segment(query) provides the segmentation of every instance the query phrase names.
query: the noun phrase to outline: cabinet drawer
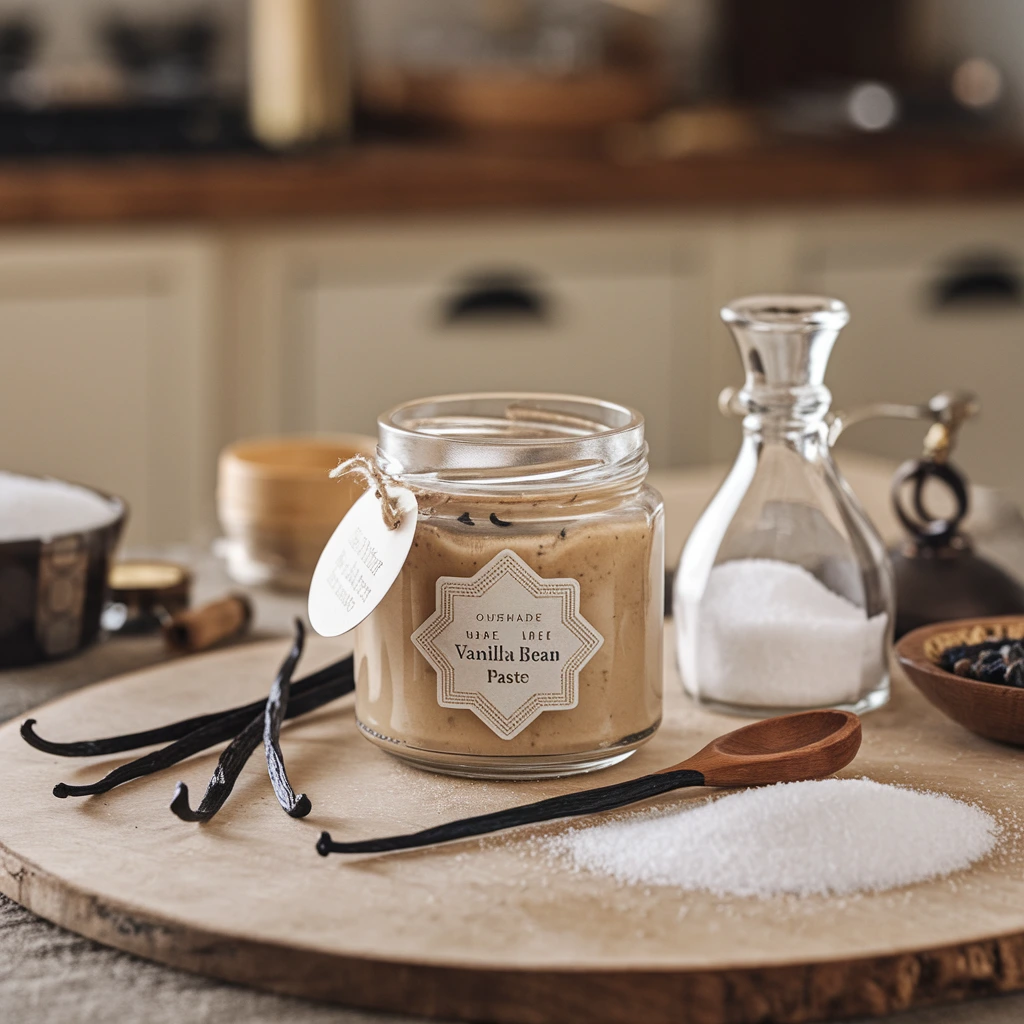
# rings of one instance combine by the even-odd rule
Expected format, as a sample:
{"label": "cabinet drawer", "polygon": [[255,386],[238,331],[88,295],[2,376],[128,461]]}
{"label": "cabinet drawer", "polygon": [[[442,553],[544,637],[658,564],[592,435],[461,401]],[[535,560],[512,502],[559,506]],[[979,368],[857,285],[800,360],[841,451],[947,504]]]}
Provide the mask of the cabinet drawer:
{"label": "cabinet drawer", "polygon": [[672,320],[673,284],[669,276],[537,279],[533,287],[544,314],[511,313],[450,319],[451,305],[472,300],[471,293],[429,285],[313,285],[295,296],[303,329],[299,356],[303,371],[295,381],[293,414],[295,427],[373,431],[377,413],[399,402],[420,395],[483,390],[540,390],[594,395],[633,405],[646,413],[651,450],[665,457],[671,443],[669,416],[672,386]]}
{"label": "cabinet drawer", "polygon": [[699,311],[702,291],[699,258],[679,261],[668,238],[630,239],[609,232],[589,234],[505,230],[498,236],[477,232],[436,238],[433,246],[421,233],[360,246],[355,241],[291,253],[293,272],[283,310],[287,331],[282,374],[286,386],[281,419],[288,430],[349,430],[374,433],[377,413],[399,402],[424,395],[463,391],[514,390],[565,392],[596,396],[635,406],[645,414],[653,464],[665,465],[702,458],[704,436],[681,428],[675,412],[686,407],[684,388],[701,388],[701,373],[686,373],[687,347],[695,349],[694,364],[702,363],[704,345],[693,333],[680,345],[679,325],[688,310]]}
{"label": "cabinet drawer", "polygon": [[[1020,435],[1024,348],[1024,221],[1018,215],[997,222],[986,218],[960,225],[952,222],[942,233],[915,231],[913,223],[878,230],[869,244],[859,237],[812,248],[804,261],[804,287],[842,298],[851,308],[851,323],[841,334],[830,363],[829,378],[837,409],[874,401],[920,402],[943,389],[963,388],[978,393],[983,413],[964,428],[955,458],[975,482],[1009,489],[1018,500],[1024,500],[1024,461],[1013,454],[1015,441]],[[925,429],[921,423],[877,422],[854,427],[843,444],[899,459],[918,455]]]}

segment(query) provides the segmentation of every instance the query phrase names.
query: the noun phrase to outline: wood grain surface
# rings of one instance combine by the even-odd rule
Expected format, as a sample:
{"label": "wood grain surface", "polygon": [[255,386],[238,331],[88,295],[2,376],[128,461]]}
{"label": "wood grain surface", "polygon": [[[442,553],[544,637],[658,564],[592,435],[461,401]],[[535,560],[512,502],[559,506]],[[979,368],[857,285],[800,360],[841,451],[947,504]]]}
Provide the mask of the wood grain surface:
{"label": "wood grain surface", "polygon": [[[919,786],[976,801],[1007,826],[999,851],[966,873],[892,892],[844,899],[725,900],[669,888],[635,889],[569,870],[545,851],[542,838],[565,827],[558,823],[436,849],[378,857],[320,859],[313,846],[321,828],[347,839],[403,831],[576,789],[581,779],[518,784],[449,779],[416,771],[391,759],[358,737],[347,701],[284,728],[283,743],[293,781],[314,801],[309,819],[289,820],[275,801],[263,767],[255,757],[220,816],[202,827],[180,823],[167,809],[177,777],[197,785],[210,774],[216,754],[193,759],[174,771],[86,801],[56,801],[49,793],[54,782],[92,779],[114,762],[61,760],[25,747],[13,722],[0,729],[6,795],[0,806],[0,890],[46,918],[110,945],[191,970],[264,988],[359,1006],[459,1019],[516,1022],[795,1022],[867,1014],[1024,988],[1024,866],[1015,816],[1024,812],[1019,753],[974,736],[943,717],[901,679],[890,707],[865,718],[862,752],[844,774]],[[73,739],[131,729],[251,699],[266,690],[285,645],[277,641],[166,664],[77,692],[37,711],[40,733],[54,739]],[[671,680],[665,724],[654,740],[632,759],[601,774],[601,783],[625,779],[666,766],[739,723],[695,708]],[[339,655],[338,643],[312,643],[306,670]],[[692,790],[661,799],[673,805],[708,796]]]}
{"label": "wood grain surface", "polygon": [[983,200],[1024,196],[1024,147],[1016,143],[864,140],[845,144],[782,144],[626,166],[601,156],[490,150],[451,143],[364,144],[316,155],[289,157],[138,157],[113,160],[6,162],[0,165],[0,224],[147,222],[193,220],[211,221],[527,209],[625,210],[729,204],[907,200]]}

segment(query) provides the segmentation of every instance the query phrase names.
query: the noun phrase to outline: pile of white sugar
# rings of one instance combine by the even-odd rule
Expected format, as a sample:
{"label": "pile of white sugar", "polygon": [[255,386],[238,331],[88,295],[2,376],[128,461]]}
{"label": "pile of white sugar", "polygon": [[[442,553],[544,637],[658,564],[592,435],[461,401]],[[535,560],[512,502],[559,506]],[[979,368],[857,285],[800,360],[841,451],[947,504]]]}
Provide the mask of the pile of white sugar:
{"label": "pile of white sugar", "polygon": [[869,619],[864,610],[828,588],[806,569],[791,563],[769,559],[741,559],[720,564],[712,569],[696,615],[695,656],[688,659],[696,672],[696,686],[686,677],[687,688],[703,697],[727,703],[760,707],[806,707],[853,703],[876,686],[883,676],[887,617],[881,613]]}
{"label": "pile of white sugar", "polygon": [[945,875],[967,867],[993,850],[999,831],[995,820],[980,808],[939,794],[882,784],[865,779],[829,779],[751,789],[680,811],[639,815],[625,820],[571,830],[550,841],[552,850],[580,868],[633,884],[676,886],[686,890],[704,890],[720,896],[767,897],[785,894],[842,896],[860,892],[878,892]]}
{"label": "pile of white sugar", "polygon": [[46,538],[90,530],[114,522],[120,509],[114,503],[83,487],[51,479],[41,479],[0,471],[0,542]]}

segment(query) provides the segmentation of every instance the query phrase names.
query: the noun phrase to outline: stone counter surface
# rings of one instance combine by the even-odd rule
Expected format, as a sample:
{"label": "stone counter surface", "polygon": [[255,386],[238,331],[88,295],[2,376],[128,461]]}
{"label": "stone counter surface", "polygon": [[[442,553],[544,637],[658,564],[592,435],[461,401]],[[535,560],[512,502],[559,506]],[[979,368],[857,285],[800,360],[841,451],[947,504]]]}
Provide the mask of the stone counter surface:
{"label": "stone counter surface", "polygon": [[699,154],[679,160],[620,165],[604,157],[437,143],[367,143],[303,156],[129,157],[102,159],[0,161],[0,225],[108,224],[139,222],[222,222],[350,216],[534,210],[627,211],[676,208],[701,211],[713,206],[904,201],[980,201],[1024,196],[1024,144],[1015,142],[893,138],[834,143],[777,143],[726,152]]}

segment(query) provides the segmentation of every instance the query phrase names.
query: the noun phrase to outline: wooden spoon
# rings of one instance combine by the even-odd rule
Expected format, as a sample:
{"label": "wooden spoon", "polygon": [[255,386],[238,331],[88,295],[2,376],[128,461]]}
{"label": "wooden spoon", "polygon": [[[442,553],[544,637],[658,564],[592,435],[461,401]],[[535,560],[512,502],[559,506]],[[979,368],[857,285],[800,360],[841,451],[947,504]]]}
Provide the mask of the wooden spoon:
{"label": "wooden spoon", "polygon": [[818,710],[767,719],[744,727],[717,738],[692,757],[659,772],[617,784],[556,797],[510,809],[462,819],[414,833],[354,842],[333,842],[329,833],[323,831],[317,844],[318,853],[370,853],[417,848],[490,833],[522,825],[611,810],[687,786],[737,787],[825,778],[852,762],[861,744],[861,722],[854,713],[836,710]]}

